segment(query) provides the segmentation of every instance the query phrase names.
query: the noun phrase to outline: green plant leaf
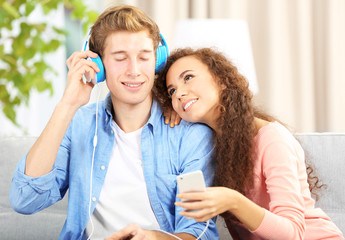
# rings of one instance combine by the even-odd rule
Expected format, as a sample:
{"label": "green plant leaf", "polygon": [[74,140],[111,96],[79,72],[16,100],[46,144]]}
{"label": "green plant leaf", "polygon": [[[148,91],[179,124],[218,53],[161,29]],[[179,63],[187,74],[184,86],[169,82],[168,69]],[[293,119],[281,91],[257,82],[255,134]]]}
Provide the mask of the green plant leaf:
{"label": "green plant leaf", "polygon": [[65,30],[61,29],[58,28],[53,26],[54,27],[52,27],[55,32],[62,35],[66,35],[67,33]]}
{"label": "green plant leaf", "polygon": [[55,39],[51,40],[47,45],[47,49],[49,52],[57,50],[60,45],[60,41]]}
{"label": "green plant leaf", "polygon": [[14,104],[6,104],[3,108],[3,112],[8,119],[12,121],[15,125],[18,125],[16,121],[16,114],[14,110]]}
{"label": "green plant leaf", "polygon": [[[55,52],[63,42],[62,37],[67,35],[66,29],[55,27],[43,22],[29,23],[28,18],[34,11],[37,7],[41,7],[45,15],[56,9],[63,3],[70,13],[72,18],[79,22],[83,23],[84,34],[88,27],[96,20],[98,13],[94,11],[89,11],[82,0],[30,0],[26,1],[22,0],[0,0],[0,29],[6,29],[6,41],[11,45],[11,49],[6,49],[2,43],[0,47],[0,105],[6,117],[12,121],[17,127],[16,116],[17,105],[28,104],[31,94],[33,88],[39,91],[49,91],[51,95],[53,94],[52,79],[47,79],[47,76],[57,75],[57,72],[44,60],[48,54]],[[19,34],[15,33],[13,26],[17,26],[19,22],[20,28]],[[4,31],[0,31],[0,39],[4,39],[2,35]],[[48,32],[53,34],[48,36],[49,38],[45,36]],[[9,85],[11,90],[9,93]]]}
{"label": "green plant leaf", "polygon": [[27,1],[25,4],[25,16],[29,16],[35,8],[36,7],[34,3],[31,1]]}
{"label": "green plant leaf", "polygon": [[4,62],[9,64],[10,65],[15,66],[17,62],[16,61],[15,57],[12,55],[8,54],[4,54],[2,58],[2,62],[3,60]]}
{"label": "green plant leaf", "polygon": [[36,31],[43,32],[46,30],[47,24],[46,23],[42,23],[40,24],[33,24],[32,27],[36,29],[38,30]]}
{"label": "green plant leaf", "polygon": [[7,103],[7,105],[10,101],[10,96],[5,85],[0,84],[0,97],[1,101],[5,104]]}
{"label": "green plant leaf", "polygon": [[99,13],[95,11],[89,11],[87,14],[88,18],[88,22],[93,23],[95,22],[99,15]]}
{"label": "green plant leaf", "polygon": [[51,11],[57,9],[57,8],[59,4],[60,2],[61,4],[61,0],[45,0],[47,1],[42,1],[42,7],[44,14],[49,14],[50,12]]}
{"label": "green plant leaf", "polygon": [[20,17],[20,15],[17,9],[15,8],[7,2],[3,2],[2,6],[5,11],[7,11],[8,14],[12,15],[15,19],[19,19]]}

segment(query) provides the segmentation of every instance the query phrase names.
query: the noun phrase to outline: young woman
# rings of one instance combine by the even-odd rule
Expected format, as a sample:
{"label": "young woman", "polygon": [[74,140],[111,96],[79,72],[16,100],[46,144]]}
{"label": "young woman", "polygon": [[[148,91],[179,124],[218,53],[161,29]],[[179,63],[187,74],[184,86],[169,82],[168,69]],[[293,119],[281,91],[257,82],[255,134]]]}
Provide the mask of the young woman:
{"label": "young woman", "polygon": [[303,150],[298,142],[286,128],[273,118],[264,113],[257,111],[252,104],[252,95],[245,79],[231,63],[221,54],[207,48],[197,50],[188,49],[177,49],[169,58],[166,67],[156,81],[156,95],[166,108],[172,107],[181,118],[187,121],[205,123],[215,131],[215,156],[217,163],[214,183],[216,187],[209,187],[205,193],[192,193],[178,194],[181,199],[197,200],[192,202],[178,202],[174,204],[185,209],[198,209],[198,211],[182,211],[182,215],[193,218],[197,221],[204,221],[220,214],[225,218],[228,228],[234,239],[344,239],[342,233],[322,210],[314,207],[314,201],[311,196],[311,190],[317,186],[309,185]]}

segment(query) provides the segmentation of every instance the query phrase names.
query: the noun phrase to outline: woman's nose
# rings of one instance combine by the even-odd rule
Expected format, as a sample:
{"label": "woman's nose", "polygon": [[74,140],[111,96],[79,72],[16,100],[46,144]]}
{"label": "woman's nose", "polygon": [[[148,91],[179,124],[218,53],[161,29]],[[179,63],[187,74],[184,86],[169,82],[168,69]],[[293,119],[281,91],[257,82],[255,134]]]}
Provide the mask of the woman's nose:
{"label": "woman's nose", "polygon": [[176,89],[176,97],[180,100],[187,95],[187,89],[183,87],[178,87],[180,88]]}

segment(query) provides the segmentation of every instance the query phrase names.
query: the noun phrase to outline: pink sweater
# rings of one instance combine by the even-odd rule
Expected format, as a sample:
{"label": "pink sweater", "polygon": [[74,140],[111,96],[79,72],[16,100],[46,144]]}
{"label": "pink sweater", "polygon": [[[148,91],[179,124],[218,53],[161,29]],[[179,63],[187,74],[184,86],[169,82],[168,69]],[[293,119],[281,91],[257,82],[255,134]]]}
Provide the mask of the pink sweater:
{"label": "pink sweater", "polygon": [[256,158],[254,169],[254,188],[247,192],[247,197],[257,204],[266,209],[264,218],[261,224],[255,231],[251,232],[241,225],[236,225],[235,228],[243,239],[275,239],[279,240],[318,239],[344,239],[342,233],[322,210],[314,207],[314,201],[311,197],[307,181],[307,176],[303,150],[299,143],[287,129],[277,122],[273,122],[261,128],[255,138]]}

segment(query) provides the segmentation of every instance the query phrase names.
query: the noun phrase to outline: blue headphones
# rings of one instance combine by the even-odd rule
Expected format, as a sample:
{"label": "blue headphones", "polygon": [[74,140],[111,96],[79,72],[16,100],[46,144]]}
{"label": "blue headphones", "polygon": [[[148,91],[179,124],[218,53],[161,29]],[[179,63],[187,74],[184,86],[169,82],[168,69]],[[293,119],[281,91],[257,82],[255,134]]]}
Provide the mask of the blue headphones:
{"label": "blue headphones", "polygon": [[[163,69],[166,63],[167,59],[169,55],[169,52],[167,44],[164,38],[160,32],[161,40],[160,44],[158,47],[156,51],[156,58],[155,73],[157,73]],[[97,79],[97,83],[102,82],[105,80],[105,71],[104,66],[100,57],[99,55],[97,58],[87,58],[89,59],[96,63],[100,70],[100,72],[96,73]],[[85,51],[88,49],[89,39],[91,35],[91,29],[83,46],[83,51]]]}

